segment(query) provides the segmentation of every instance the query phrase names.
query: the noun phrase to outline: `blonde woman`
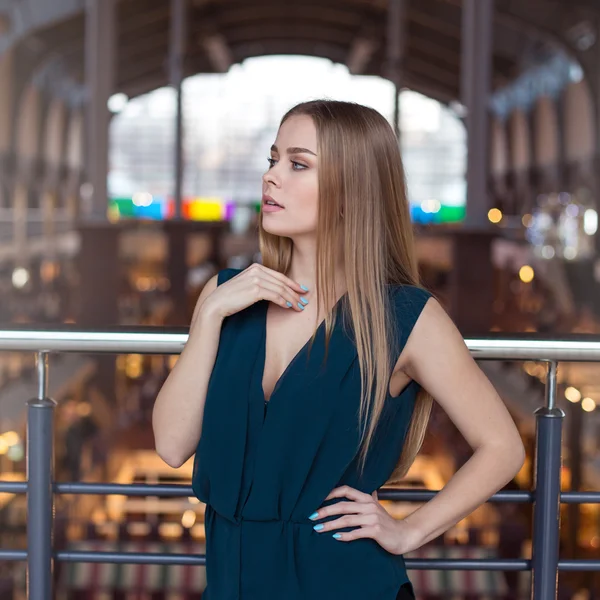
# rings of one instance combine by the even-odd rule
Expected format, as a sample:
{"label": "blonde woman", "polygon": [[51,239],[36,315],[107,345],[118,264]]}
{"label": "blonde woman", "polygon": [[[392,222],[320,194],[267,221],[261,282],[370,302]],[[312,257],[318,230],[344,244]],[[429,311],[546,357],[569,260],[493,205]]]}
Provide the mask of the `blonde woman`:
{"label": "blonde woman", "polygon": [[[524,460],[524,449],[516,428],[497,393],[472,358],[458,330],[436,299],[420,285],[398,142],[388,122],[376,110],[354,103],[319,99],[297,105],[283,117],[262,180],[263,199],[258,231],[262,261],[245,269],[224,269],[209,281],[198,299],[185,349],[158,395],[153,416],[157,452],[175,468],[195,454],[193,490],[205,504],[207,600],[394,600],[415,598],[402,556],[434,539],[479,506],[516,475]],[[441,405],[475,451],[437,496],[402,520],[394,520],[378,502],[376,489],[403,478],[422,444],[433,398]]]}

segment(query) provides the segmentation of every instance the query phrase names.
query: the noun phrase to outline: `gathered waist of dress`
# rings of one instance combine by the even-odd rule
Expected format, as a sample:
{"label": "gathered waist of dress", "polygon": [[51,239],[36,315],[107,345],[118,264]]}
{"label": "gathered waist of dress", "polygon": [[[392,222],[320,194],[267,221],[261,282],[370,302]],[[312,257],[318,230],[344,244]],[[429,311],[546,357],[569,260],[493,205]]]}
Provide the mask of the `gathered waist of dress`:
{"label": "gathered waist of dress", "polygon": [[[230,514],[220,510],[218,504],[206,503],[206,511],[210,510],[220,517],[234,523],[239,524],[243,522],[254,523],[274,524],[278,523],[282,524],[289,523],[313,527],[317,524],[339,519],[344,513],[336,513],[323,517],[319,516],[313,519],[309,518],[311,514],[333,504],[344,501],[344,498],[333,498],[323,502],[312,510],[308,509],[306,516],[300,516],[298,510],[295,510],[295,515],[282,515],[280,511],[273,509],[276,507],[271,507],[271,510],[258,509],[255,507],[251,508],[245,504],[240,511],[235,514]],[[340,531],[348,530],[352,530],[353,526],[349,528],[340,528]]]}
{"label": "gathered waist of dress", "polygon": [[275,516],[263,516],[265,517],[255,516],[239,515],[233,518],[229,518],[227,515],[221,514],[217,508],[210,504],[206,504],[206,511],[212,511],[215,515],[228,521],[232,521],[238,523],[248,522],[251,523],[262,523],[266,524],[273,523],[291,523],[301,525],[313,526],[321,520],[318,519],[312,520],[308,518],[308,514],[305,518],[283,518]]}
{"label": "gathered waist of dress", "polygon": [[311,520],[307,518],[302,520],[296,519],[266,518],[250,518],[243,516],[238,519],[242,522],[265,523],[292,523],[300,525],[307,525],[314,526],[319,520]]}
{"label": "gathered waist of dress", "polygon": [[324,523],[333,520],[339,519],[344,514],[340,513],[336,513],[323,517],[317,516],[317,518],[311,519],[308,517],[314,512],[324,508],[329,505],[334,504],[343,500],[342,498],[336,498],[319,505],[311,512],[302,517],[298,516],[296,509],[296,516],[283,517],[277,513],[269,515],[260,514],[256,509],[249,511],[245,506],[238,518],[239,521],[262,523],[291,523],[301,525],[307,525],[312,527],[319,523]]}

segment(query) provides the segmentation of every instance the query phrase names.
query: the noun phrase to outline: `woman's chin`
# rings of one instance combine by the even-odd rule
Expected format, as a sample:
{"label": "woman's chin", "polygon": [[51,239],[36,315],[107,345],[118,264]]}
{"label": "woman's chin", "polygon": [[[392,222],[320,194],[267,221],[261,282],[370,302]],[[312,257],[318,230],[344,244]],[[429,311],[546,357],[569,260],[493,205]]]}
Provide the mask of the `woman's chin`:
{"label": "woman's chin", "polygon": [[273,218],[267,212],[262,219],[262,226],[265,231],[274,235],[285,235],[289,232],[289,228],[283,223],[277,223],[277,217]]}
{"label": "woman's chin", "polygon": [[292,238],[316,234],[316,223],[313,228],[304,225],[301,228],[299,223],[293,223],[291,227],[289,220],[282,220],[279,215],[272,217],[267,212],[262,219],[262,229],[267,233],[273,235]]}

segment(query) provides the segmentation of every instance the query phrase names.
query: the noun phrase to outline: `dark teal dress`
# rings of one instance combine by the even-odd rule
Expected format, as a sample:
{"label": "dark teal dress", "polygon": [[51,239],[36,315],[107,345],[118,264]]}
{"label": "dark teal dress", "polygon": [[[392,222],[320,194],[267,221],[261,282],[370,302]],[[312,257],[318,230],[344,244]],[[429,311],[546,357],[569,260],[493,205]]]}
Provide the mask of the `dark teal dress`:
{"label": "dark teal dress", "polygon": [[[383,486],[392,472],[401,453],[419,385],[413,379],[396,399],[389,396],[360,480],[358,470],[360,379],[358,356],[352,333],[344,326],[342,316],[348,306],[346,294],[335,305],[337,320],[330,342],[327,360],[325,364],[325,328],[322,322],[310,354],[307,343],[292,360],[276,384],[266,409],[262,385],[265,355],[265,321],[268,300],[258,302],[224,320],[214,366],[208,385],[202,433],[195,455],[192,486],[195,494],[205,505],[207,587],[202,600],[395,600],[402,585],[409,583],[403,557],[389,552],[370,537],[344,542],[331,537],[335,530],[321,534],[312,528],[316,523],[337,519],[340,514],[312,522],[308,516],[321,507],[347,499],[323,500],[333,488],[346,484],[369,494]],[[397,323],[392,359],[396,360],[430,294],[415,286],[387,285]],[[239,268],[219,271],[218,285],[240,272]]]}

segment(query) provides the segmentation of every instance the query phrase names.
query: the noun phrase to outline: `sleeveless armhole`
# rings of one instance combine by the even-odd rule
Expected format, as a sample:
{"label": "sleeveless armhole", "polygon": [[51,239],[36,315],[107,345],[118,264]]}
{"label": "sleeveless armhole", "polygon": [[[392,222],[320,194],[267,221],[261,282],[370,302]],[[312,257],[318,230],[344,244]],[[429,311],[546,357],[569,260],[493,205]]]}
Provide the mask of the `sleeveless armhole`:
{"label": "sleeveless armhole", "polygon": [[433,297],[432,293],[423,288],[411,285],[398,285],[394,299],[396,312],[399,353],[403,349],[411,333],[429,298]]}

